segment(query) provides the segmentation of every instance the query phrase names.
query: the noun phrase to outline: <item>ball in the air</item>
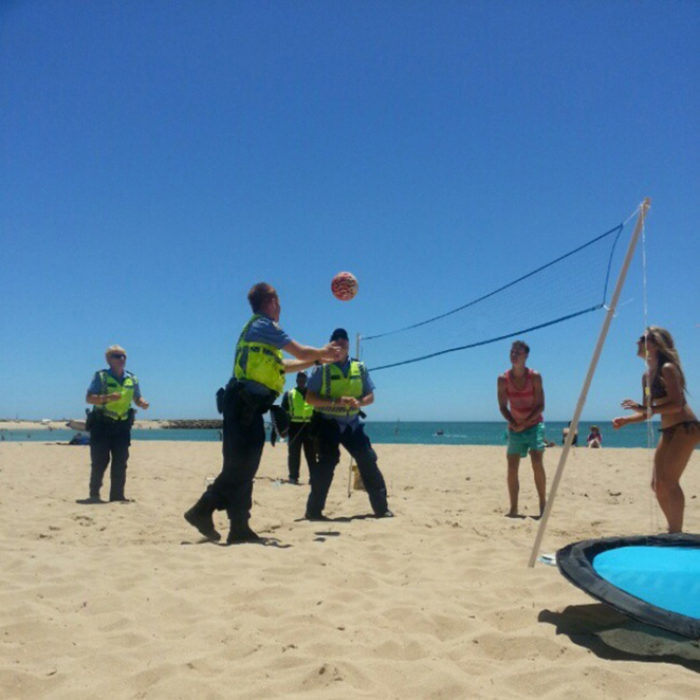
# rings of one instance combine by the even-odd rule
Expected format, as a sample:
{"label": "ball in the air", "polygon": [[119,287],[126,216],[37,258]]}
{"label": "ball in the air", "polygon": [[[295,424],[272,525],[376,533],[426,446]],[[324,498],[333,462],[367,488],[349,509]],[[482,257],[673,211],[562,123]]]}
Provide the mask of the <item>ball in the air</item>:
{"label": "ball in the air", "polygon": [[358,290],[358,284],[357,280],[353,274],[349,272],[338,272],[333,278],[331,284],[331,291],[336,298],[342,301],[348,301],[354,298]]}

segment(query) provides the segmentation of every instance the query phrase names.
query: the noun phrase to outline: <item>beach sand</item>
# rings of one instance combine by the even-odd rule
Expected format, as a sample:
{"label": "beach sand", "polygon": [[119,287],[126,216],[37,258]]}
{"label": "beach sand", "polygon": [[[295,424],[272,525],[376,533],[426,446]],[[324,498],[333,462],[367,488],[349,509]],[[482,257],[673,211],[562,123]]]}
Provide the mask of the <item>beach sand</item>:
{"label": "beach sand", "polygon": [[[136,442],[132,445],[126,492],[134,503],[86,505],[89,449],[50,443],[0,443],[1,640],[0,693],[1,698],[383,698],[696,698],[700,687],[700,645],[635,622],[598,603],[567,582],[552,565],[526,566],[537,529],[535,492],[528,463],[521,465],[521,518],[504,518],[507,504],[503,447],[376,445],[396,518],[372,519],[365,492],[347,494],[348,456],[339,465],[326,510],[330,523],[301,521],[309,487],[278,482],[286,476],[286,445],[267,446],[255,485],[252,527],[267,538],[267,544],[220,545],[204,542],[181,516],[220,468],[220,443]],[[663,522],[648,487],[652,458],[648,450],[577,449],[568,461],[542,546],[543,554],[581,538],[662,532]],[[700,533],[700,452],[695,452],[683,480],[687,500],[686,531]],[[550,480],[554,474],[561,448],[551,448],[544,457]],[[226,516],[216,514],[217,526],[226,534]]]}

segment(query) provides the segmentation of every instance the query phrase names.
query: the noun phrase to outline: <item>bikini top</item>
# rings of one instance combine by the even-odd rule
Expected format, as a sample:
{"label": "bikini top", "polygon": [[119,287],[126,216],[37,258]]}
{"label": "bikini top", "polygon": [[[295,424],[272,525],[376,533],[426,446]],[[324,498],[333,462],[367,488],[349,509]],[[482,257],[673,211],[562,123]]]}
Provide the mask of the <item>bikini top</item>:
{"label": "bikini top", "polygon": [[[650,395],[652,399],[659,399],[667,396],[667,390],[666,385],[661,373],[661,367],[659,367],[651,380]],[[687,402],[684,394],[683,399],[683,406],[685,406]]]}

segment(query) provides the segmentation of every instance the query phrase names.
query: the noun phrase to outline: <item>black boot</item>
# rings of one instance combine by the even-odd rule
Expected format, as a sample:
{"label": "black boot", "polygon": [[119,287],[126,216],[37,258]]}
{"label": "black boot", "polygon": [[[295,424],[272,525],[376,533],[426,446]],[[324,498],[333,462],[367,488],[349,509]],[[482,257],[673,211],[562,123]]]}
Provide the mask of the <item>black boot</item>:
{"label": "black boot", "polygon": [[204,536],[211,540],[217,541],[221,539],[220,533],[215,529],[212,516],[215,508],[206,492],[198,501],[195,505],[184,514],[184,518]]}
{"label": "black boot", "polygon": [[330,521],[331,519],[321,513],[314,513],[307,511],[304,516],[307,520],[311,521],[315,521],[322,522]]}
{"label": "black boot", "polygon": [[241,543],[246,542],[253,542],[261,540],[260,536],[251,529],[247,521],[231,520],[230,530],[227,539],[227,544]]}

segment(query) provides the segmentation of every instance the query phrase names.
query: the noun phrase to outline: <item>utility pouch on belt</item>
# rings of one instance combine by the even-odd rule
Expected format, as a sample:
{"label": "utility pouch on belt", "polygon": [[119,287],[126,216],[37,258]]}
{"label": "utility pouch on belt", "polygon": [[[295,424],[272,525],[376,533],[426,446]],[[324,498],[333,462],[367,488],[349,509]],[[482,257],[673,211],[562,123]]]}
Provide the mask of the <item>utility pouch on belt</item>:
{"label": "utility pouch on belt", "polygon": [[254,394],[246,390],[245,386],[233,378],[228,384],[225,391],[223,399],[223,403],[228,411],[233,407],[238,419],[244,425],[248,425],[252,423],[256,417],[260,416],[269,410],[273,403],[276,397],[271,391],[269,395],[262,395]]}
{"label": "utility pouch on belt", "polygon": [[91,431],[95,426],[98,419],[97,413],[94,408],[92,410],[86,409],[86,413],[85,426],[86,431]]}
{"label": "utility pouch on belt", "polygon": [[274,405],[270,407],[271,420],[273,428],[280,437],[285,437],[288,435],[290,422],[288,414],[280,406]]}
{"label": "utility pouch on belt", "polygon": [[127,421],[130,429],[133,425],[135,421],[136,410],[132,408],[131,407],[128,411],[128,416]]}
{"label": "utility pouch on belt", "polygon": [[216,403],[217,411],[221,414],[223,413],[224,405],[224,399],[225,389],[221,386],[216,393]]}

